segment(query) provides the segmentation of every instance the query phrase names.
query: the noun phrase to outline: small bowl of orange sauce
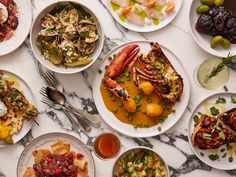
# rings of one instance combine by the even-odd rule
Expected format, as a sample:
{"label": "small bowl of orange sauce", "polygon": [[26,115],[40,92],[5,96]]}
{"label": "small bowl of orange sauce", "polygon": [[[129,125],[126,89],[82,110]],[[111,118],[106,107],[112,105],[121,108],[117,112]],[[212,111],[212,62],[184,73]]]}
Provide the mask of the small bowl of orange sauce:
{"label": "small bowl of orange sauce", "polygon": [[119,154],[121,145],[119,138],[115,134],[111,133],[101,133],[96,139],[94,145],[94,149],[95,153],[99,158],[105,160],[103,159],[108,159],[113,158]]}

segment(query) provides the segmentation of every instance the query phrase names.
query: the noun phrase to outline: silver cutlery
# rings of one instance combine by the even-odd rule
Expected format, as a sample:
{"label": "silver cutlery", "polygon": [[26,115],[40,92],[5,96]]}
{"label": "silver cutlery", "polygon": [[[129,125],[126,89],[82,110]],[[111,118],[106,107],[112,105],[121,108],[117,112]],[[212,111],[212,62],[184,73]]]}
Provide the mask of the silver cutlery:
{"label": "silver cutlery", "polygon": [[[64,93],[64,89],[62,85],[60,83],[55,77],[53,73],[49,71],[43,73],[43,77],[44,77],[49,86],[54,87],[50,89],[52,89],[55,88],[53,92],[55,95],[56,93],[56,97],[59,97],[61,99],[66,99]],[[90,124],[97,128],[100,127],[101,123],[101,121],[97,117],[82,110],[78,108],[73,106],[67,102],[66,103],[68,110],[72,110],[73,114],[77,114],[81,116],[83,116],[88,120]]]}
{"label": "silver cutlery", "polygon": [[[40,90],[40,94],[44,97],[42,101],[44,101],[43,103],[47,104],[48,102],[48,106],[51,101],[54,105],[54,108],[56,108],[60,109],[64,111],[65,112],[63,113],[68,112],[69,115],[69,113],[68,109],[65,104],[65,100],[62,100],[55,97],[55,99],[52,94],[46,91],[48,90],[44,87]],[[83,128],[83,130],[87,132],[91,131],[91,126],[87,123],[85,119],[83,119],[83,117],[77,114],[72,114],[76,117],[77,121],[75,122],[79,121],[79,125]]]}

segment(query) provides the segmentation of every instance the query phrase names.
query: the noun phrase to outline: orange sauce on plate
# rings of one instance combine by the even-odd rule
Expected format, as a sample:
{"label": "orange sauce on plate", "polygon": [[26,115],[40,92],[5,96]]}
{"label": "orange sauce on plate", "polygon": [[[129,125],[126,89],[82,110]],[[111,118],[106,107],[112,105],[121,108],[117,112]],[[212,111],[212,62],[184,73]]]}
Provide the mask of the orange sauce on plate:
{"label": "orange sauce on plate", "polygon": [[[128,113],[125,109],[122,104],[122,100],[111,94],[104,83],[102,82],[101,81],[100,90],[101,94],[106,107],[109,111],[113,112],[114,116],[122,122],[128,124],[133,125],[136,129],[137,127],[142,128],[146,128],[154,126],[161,122],[162,122],[166,119],[168,115],[172,113],[172,109],[173,105],[166,105],[166,103],[159,98],[155,92],[155,90],[151,95],[145,96],[144,94],[140,100],[140,105],[141,105],[135,113]],[[125,76],[125,72],[118,78],[121,79],[123,83],[118,83],[122,86],[127,89],[132,98],[134,97],[138,98],[141,92],[140,91],[138,87],[136,87],[136,86],[132,80],[132,75],[130,79],[129,79]],[[147,104],[152,103],[150,102],[160,104],[163,108],[163,112],[161,116],[157,117],[150,117],[145,114]]]}
{"label": "orange sauce on plate", "polygon": [[120,149],[120,142],[117,136],[111,133],[104,133],[100,135],[99,135],[95,141],[95,143],[94,148],[96,153],[100,158],[104,159],[108,159],[114,157],[119,153]]}

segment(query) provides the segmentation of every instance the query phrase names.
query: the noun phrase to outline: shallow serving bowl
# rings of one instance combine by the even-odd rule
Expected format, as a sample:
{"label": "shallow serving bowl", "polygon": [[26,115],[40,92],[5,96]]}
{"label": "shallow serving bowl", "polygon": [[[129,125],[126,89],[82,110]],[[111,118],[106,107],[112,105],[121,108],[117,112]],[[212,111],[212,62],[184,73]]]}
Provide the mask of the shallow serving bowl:
{"label": "shallow serving bowl", "polygon": [[115,173],[116,175],[118,171],[118,162],[128,154],[134,152],[135,152],[142,149],[150,150],[151,151],[155,154],[156,154],[159,159],[163,162],[165,167],[166,173],[165,177],[169,177],[170,176],[169,174],[169,170],[168,166],[160,155],[152,149],[148,148],[144,146],[137,146],[139,147],[134,147],[129,149],[125,151],[121,154],[119,156],[116,160],[113,166],[112,175],[112,177],[115,177]]}
{"label": "shallow serving bowl", "polygon": [[[99,19],[94,11],[93,11],[82,2],[84,1],[69,0],[67,1],[53,2],[48,5],[44,8],[37,14],[32,26],[30,33],[30,41],[32,49],[36,57],[41,64],[50,70],[59,73],[66,74],[70,74],[80,72],[86,69],[94,63],[98,57],[101,51],[103,46],[104,36],[103,28],[102,27]],[[68,3],[72,3],[77,4],[83,7],[83,9],[90,13],[93,18],[96,25],[97,30],[99,37],[99,39],[97,40],[95,48],[93,52],[89,57],[93,59],[94,60],[90,63],[86,65],[82,66],[67,68],[63,66],[59,66],[55,65],[48,60],[46,60],[44,56],[41,53],[39,49],[36,44],[37,35],[42,28],[40,24],[41,23],[41,19],[55,7],[59,5],[63,5]]]}

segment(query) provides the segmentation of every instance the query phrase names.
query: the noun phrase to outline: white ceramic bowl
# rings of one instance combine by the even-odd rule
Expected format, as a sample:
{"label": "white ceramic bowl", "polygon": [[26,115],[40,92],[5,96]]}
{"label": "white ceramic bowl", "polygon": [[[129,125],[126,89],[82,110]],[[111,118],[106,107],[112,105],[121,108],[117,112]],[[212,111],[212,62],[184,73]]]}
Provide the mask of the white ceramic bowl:
{"label": "white ceramic bowl", "polygon": [[[48,5],[44,8],[37,14],[32,26],[30,33],[30,41],[32,49],[36,57],[41,64],[50,70],[59,73],[66,74],[70,74],[80,72],[86,69],[94,63],[98,57],[103,48],[104,34],[100,21],[95,12],[93,11],[82,2],[84,1],[69,0],[67,1],[53,2]],[[55,7],[59,5],[58,4],[62,5],[69,3],[74,3],[82,6],[87,12],[91,14],[95,22],[99,38],[96,42],[95,50],[93,52],[89,57],[93,59],[93,61],[87,65],[83,66],[76,67],[70,68],[66,68],[62,66],[57,66],[52,63],[48,60],[46,60],[44,56],[41,53],[39,49],[36,45],[36,41],[38,33],[42,28],[40,24],[42,18],[48,13]]]}
{"label": "white ceramic bowl", "polygon": [[137,146],[139,147],[134,147],[127,150],[122,153],[116,160],[113,166],[112,175],[110,176],[114,177],[115,175],[116,173],[117,175],[118,169],[118,165],[119,159],[120,161],[123,157],[124,159],[124,156],[132,152],[142,149],[150,150],[151,151],[155,154],[157,155],[157,157],[163,161],[166,171],[166,173],[165,177],[169,177],[170,176],[169,174],[169,170],[168,166],[163,159],[158,153],[151,149],[144,146]]}

